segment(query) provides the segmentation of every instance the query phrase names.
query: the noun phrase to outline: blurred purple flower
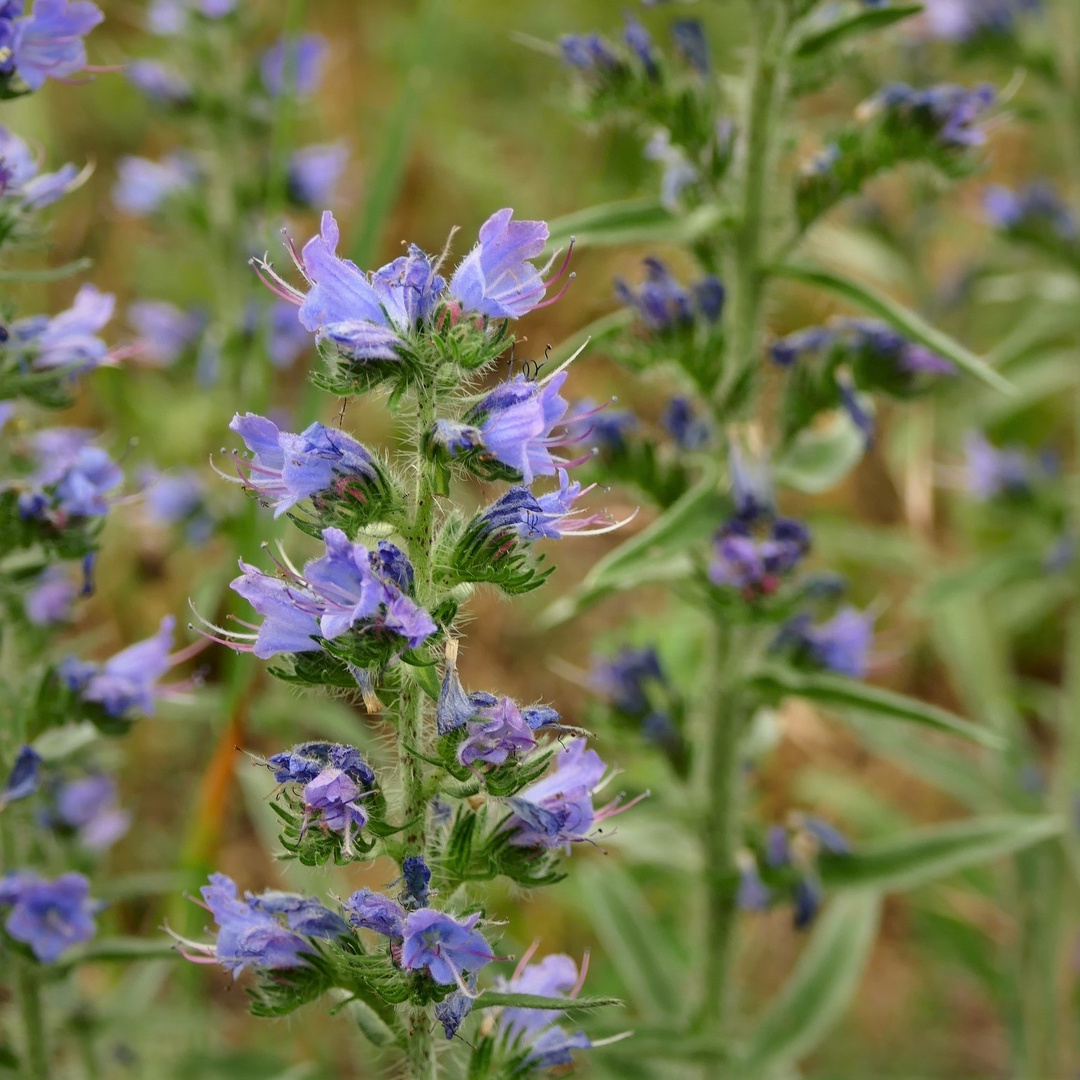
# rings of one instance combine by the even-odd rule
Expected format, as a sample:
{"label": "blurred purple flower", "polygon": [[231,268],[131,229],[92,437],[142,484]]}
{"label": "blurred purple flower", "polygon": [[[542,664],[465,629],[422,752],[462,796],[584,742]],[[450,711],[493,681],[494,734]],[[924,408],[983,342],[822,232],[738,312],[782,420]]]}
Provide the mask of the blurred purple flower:
{"label": "blurred purple flower", "polygon": [[147,27],[153,33],[170,36],[183,33],[189,12],[193,12],[209,19],[219,19],[227,16],[235,10],[238,0],[151,0],[147,15]]}
{"label": "blurred purple flower", "polygon": [[62,566],[52,565],[45,569],[33,583],[24,600],[24,608],[28,621],[33,625],[42,627],[57,625],[69,621],[78,589]]}
{"label": "blurred purple flower", "polygon": [[167,154],[160,162],[136,156],[122,156],[117,167],[117,180],[112,191],[113,204],[120,210],[134,216],[147,216],[160,210],[169,198],[188,190],[193,186],[197,175],[189,156],[182,153]]}
{"label": "blurred purple flower", "polygon": [[124,835],[130,826],[131,815],[119,808],[117,788],[113,780],[103,775],[94,775],[64,783],[55,793],[53,809],[55,821],[65,827],[76,831],[79,843],[88,850],[97,852],[104,851]]}
{"label": "blurred purple flower", "polygon": [[[13,67],[15,72],[31,90],[39,90],[48,78],[64,81],[87,68],[87,58],[83,38],[105,19],[101,10],[88,0],[36,0],[31,13],[12,22],[0,12],[0,20],[10,22],[3,44],[12,51],[9,59],[3,62],[8,71]],[[17,15],[23,9],[20,2],[14,10]]]}
{"label": "blurred purple flower", "polygon": [[661,423],[674,440],[679,449],[686,451],[702,450],[708,446],[713,436],[712,426],[706,417],[697,414],[690,399],[682,396],[675,396],[668,401],[661,416]]}
{"label": "blurred purple flower", "polygon": [[89,881],[80,873],[67,873],[49,882],[31,871],[19,871],[0,878],[0,906],[9,908],[4,927],[10,937],[29,946],[40,963],[53,963],[70,947],[90,940],[96,931],[94,915],[98,905],[89,897]]}
{"label": "blurred purple flower", "polygon": [[966,459],[966,485],[969,492],[979,500],[988,500],[1001,496],[1017,496],[1029,494],[1037,477],[1038,471],[1032,458],[1018,447],[996,448],[978,432],[970,431],[965,435],[964,444]]}
{"label": "blurred purple flower", "polygon": [[127,320],[139,336],[140,357],[157,367],[169,367],[196,341],[204,329],[206,321],[205,313],[197,310],[186,311],[166,301],[142,300],[131,303],[127,310]]}
{"label": "blurred purple flower", "polygon": [[339,142],[313,145],[297,150],[291,155],[288,168],[288,183],[290,196],[299,204],[311,207],[327,204],[334,201],[337,185],[345,169],[349,155],[347,143]]}
{"label": "blurred purple flower", "polygon": [[260,73],[264,87],[272,96],[279,96],[287,90],[299,96],[308,96],[316,92],[322,80],[329,43],[323,36],[311,34],[296,38],[280,38],[264,53],[260,62]]}
{"label": "blurred purple flower", "polygon": [[9,803],[30,796],[40,788],[40,768],[44,759],[29,745],[24,745],[19,750],[7,779],[0,791],[0,810]]}
{"label": "blurred purple flower", "polygon": [[660,196],[663,207],[673,211],[678,209],[682,194],[700,179],[699,169],[688,161],[683,150],[671,143],[669,132],[665,129],[661,129],[652,136],[644,148],[645,159],[660,163],[663,167]]}
{"label": "blurred purple flower", "polygon": [[66,370],[72,373],[83,373],[99,367],[109,359],[108,346],[98,335],[111,318],[115,307],[115,296],[101,292],[90,283],[83,285],[75,296],[72,307],[52,317],[38,316],[15,321],[10,328],[11,341],[30,357],[31,366],[37,370]]}
{"label": "blurred purple flower", "polygon": [[691,67],[703,76],[708,76],[711,69],[711,59],[709,43],[702,22],[698,19],[690,18],[673,21],[671,28],[672,39],[677,50]]}
{"label": "blurred purple flower", "polygon": [[38,210],[50,205],[80,185],[89,174],[86,170],[81,172],[72,164],[66,164],[53,173],[40,173],[38,162],[27,143],[5,127],[0,126],[0,198],[17,199],[24,210]]}
{"label": "blurred purple flower", "polygon": [[144,94],[149,99],[158,103],[179,105],[188,103],[194,98],[194,89],[191,83],[181,74],[161,61],[150,59],[138,59],[125,66],[125,73],[128,81]]}
{"label": "blurred purple flower", "polygon": [[863,678],[866,673],[869,654],[873,641],[873,616],[846,605],[840,609],[832,619],[820,625],[814,625],[808,616],[800,616],[790,621],[781,631],[777,639],[778,646],[792,645],[815,664],[827,670],[853,678]]}
{"label": "blurred purple flower", "polygon": [[615,293],[620,302],[634,310],[651,333],[661,335],[692,326],[698,317],[708,324],[716,324],[721,317],[726,293],[721,282],[713,276],[703,277],[689,289],[681,285],[662,261],[654,257],[645,258],[645,280],[635,291],[621,278],[615,278]]}

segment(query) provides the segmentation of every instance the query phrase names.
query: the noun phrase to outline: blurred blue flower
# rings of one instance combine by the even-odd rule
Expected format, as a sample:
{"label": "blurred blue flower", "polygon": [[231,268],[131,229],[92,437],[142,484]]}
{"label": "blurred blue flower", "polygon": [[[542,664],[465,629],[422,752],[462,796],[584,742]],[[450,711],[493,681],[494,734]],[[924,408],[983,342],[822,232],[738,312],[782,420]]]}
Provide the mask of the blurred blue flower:
{"label": "blurred blue flower", "polygon": [[126,78],[149,99],[158,103],[178,105],[188,103],[194,98],[194,89],[191,83],[181,74],[161,61],[150,59],[139,59],[128,64],[125,69]]}
{"label": "blurred blue flower", "polygon": [[694,18],[674,20],[671,27],[672,38],[676,48],[690,66],[703,76],[707,76],[711,69],[711,59],[709,43],[701,20]]}
{"label": "blurred blue flower", "polygon": [[614,70],[620,66],[620,59],[609,42],[597,33],[563,35],[560,39],[560,46],[564,61],[572,67],[585,72],[593,71]]}
{"label": "blurred blue flower", "polygon": [[635,291],[621,278],[615,278],[616,297],[626,306],[634,309],[649,331],[661,335],[693,324],[699,317],[707,324],[716,324],[721,316],[725,297],[723,284],[713,276],[702,277],[690,290],[681,285],[662,261],[654,257],[644,259],[646,274],[645,280]]}
{"label": "blurred blue flower", "polygon": [[687,159],[683,150],[672,144],[669,132],[665,129],[659,129],[644,146],[644,155],[646,159],[660,163],[663,167],[660,196],[663,206],[669,210],[674,211],[678,209],[682,194],[700,179],[699,169]]}
{"label": "blurred blue flower", "polygon": [[712,440],[713,433],[712,426],[707,417],[697,414],[692,401],[688,397],[676,396],[668,400],[661,416],[661,423],[674,440],[677,446],[684,451],[696,451],[706,448]]}
{"label": "blurred blue flower", "polygon": [[792,645],[815,664],[827,670],[855,678],[863,678],[866,673],[869,654],[873,641],[873,616],[846,605],[840,609],[832,619],[820,625],[814,625],[808,616],[800,616],[790,621],[781,631],[776,641],[779,646]]}
{"label": "blurred blue flower", "polygon": [[410,913],[405,922],[401,961],[403,969],[416,971],[426,968],[434,981],[442,985],[457,985],[466,989],[465,974],[478,972],[488,963],[497,958],[480,932],[474,929],[480,915],[475,913],[460,921],[446,913],[425,908]]}
{"label": "blurred blue flower", "polygon": [[970,431],[963,437],[966,460],[966,486],[970,494],[983,501],[1003,496],[1021,496],[1029,494],[1039,476],[1040,471],[1033,457],[1018,447],[995,448],[981,433]]}
{"label": "blurred blue flower", "polygon": [[174,153],[165,156],[160,162],[136,156],[125,156],[120,159],[117,166],[117,180],[112,191],[113,204],[120,210],[134,216],[147,216],[160,210],[171,197],[189,190],[198,176],[189,155]]}
{"label": "blurred blue flower", "polygon": [[130,304],[126,314],[127,320],[139,336],[139,357],[157,367],[169,367],[198,339],[206,324],[206,316],[201,310],[186,311],[169,302],[156,300],[139,300]]}
{"label": "blurred blue flower", "polygon": [[53,316],[37,316],[15,321],[10,328],[10,344],[30,358],[31,366],[37,370],[63,370],[73,374],[91,371],[109,360],[108,346],[98,335],[111,318],[115,307],[115,296],[104,293],[88,282],[80,288],[74,299],[72,307]]}
{"label": "blurred blue flower", "polygon": [[26,142],[7,128],[0,126],[0,198],[10,198],[17,201],[24,210],[38,210],[50,205],[80,185],[88,175],[88,170],[80,171],[70,163],[51,173],[40,173],[38,161]]}
{"label": "blurred blue flower", "polygon": [[991,186],[985,193],[983,203],[987,218],[995,227],[1008,232],[1016,232],[1027,229],[1047,230],[1057,239],[1068,242],[1075,241],[1080,231],[1076,217],[1071,208],[1066,205],[1051,185],[1045,182],[1034,182],[1017,192],[1001,185]]}
{"label": "blurred blue flower", "polygon": [[347,143],[340,142],[312,145],[293,152],[288,164],[288,184],[290,196],[299,204],[311,207],[328,204],[334,200],[338,183],[345,169],[349,155]]}
{"label": "blurred blue flower", "polygon": [[151,0],[147,14],[147,27],[151,32],[162,35],[176,35],[184,31],[189,13],[194,12],[208,19],[219,19],[227,16],[235,10],[238,0]]}
{"label": "blurred blue flower", "polygon": [[902,82],[888,85],[860,106],[859,115],[865,119],[882,112],[903,123],[929,123],[939,141],[947,146],[960,149],[984,145],[986,139],[985,131],[977,124],[982,115],[996,101],[996,91],[988,84],[982,84],[972,89],[954,84],[942,84],[925,89],[916,89]]}
{"label": "blurred blue flower", "polygon": [[432,874],[423,857],[419,855],[409,855],[402,862],[402,879],[403,885],[402,894],[403,902],[410,907],[422,907],[427,906],[430,895],[430,883]]}
{"label": "blurred blue flower", "polygon": [[0,879],[0,907],[9,908],[4,927],[10,937],[28,946],[41,963],[54,963],[70,947],[90,940],[96,932],[94,917],[97,905],[89,896],[89,881],[80,873],[67,873],[50,882],[29,871],[9,873]]}
{"label": "blurred blue flower", "polygon": [[34,581],[24,599],[24,608],[28,621],[33,625],[42,627],[58,625],[69,621],[79,590],[62,565],[50,565]]}
{"label": "blurred blue flower", "polygon": [[927,0],[924,21],[925,27],[931,36],[955,42],[966,42],[982,34],[1007,34],[1013,32],[1021,15],[1038,13],[1042,6],[1041,0]]}
{"label": "blurred blue flower", "polygon": [[0,792],[0,810],[8,803],[33,795],[39,788],[41,780],[40,769],[43,762],[41,757],[30,745],[24,745],[18,752],[10,772]]}
{"label": "blurred blue flower", "polygon": [[260,62],[260,72],[263,84],[267,91],[274,96],[280,96],[286,89],[300,96],[308,96],[316,92],[322,80],[329,43],[322,35],[308,34],[298,38],[279,38],[263,55]]}
{"label": "blurred blue flower", "polygon": [[640,62],[649,78],[655,80],[659,79],[660,72],[655,49],[650,35],[641,22],[627,10],[624,14],[624,39],[627,45]]}
{"label": "blurred blue flower", "polygon": [[81,778],[64,783],[53,794],[50,822],[76,832],[78,841],[86,850],[98,852],[104,851],[124,835],[130,827],[131,815],[119,808],[116,784],[111,778],[99,774]]}

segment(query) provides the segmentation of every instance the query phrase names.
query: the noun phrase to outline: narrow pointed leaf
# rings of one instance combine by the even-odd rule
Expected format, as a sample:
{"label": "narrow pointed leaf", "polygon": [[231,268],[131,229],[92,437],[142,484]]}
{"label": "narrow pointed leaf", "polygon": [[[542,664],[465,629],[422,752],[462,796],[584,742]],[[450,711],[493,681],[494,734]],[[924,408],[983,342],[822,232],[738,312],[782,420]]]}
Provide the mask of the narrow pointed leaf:
{"label": "narrow pointed leaf", "polygon": [[921,829],[898,838],[861,847],[849,856],[821,855],[818,865],[823,882],[828,890],[869,886],[884,891],[899,891],[918,887],[1001,856],[1021,850],[1061,834],[1065,826],[1060,818],[1053,816],[1004,815],[977,818]]}
{"label": "narrow pointed leaf", "polygon": [[794,695],[837,709],[851,709],[895,720],[901,720],[924,725],[964,738],[990,748],[999,748],[1004,744],[998,735],[934,705],[888,690],[844,677],[822,672],[804,672],[778,666],[760,670],[749,677],[749,685],[761,692],[779,696]]}
{"label": "narrow pointed leaf", "polygon": [[857,988],[876,935],[880,917],[881,897],[873,891],[861,891],[837,897],[831,901],[812,934],[809,942],[787,984],[761,1017],[751,1035],[742,1060],[732,1073],[746,1080],[774,1073],[793,1064],[816,1048],[847,1009]]}
{"label": "narrow pointed leaf", "polygon": [[877,289],[815,266],[788,264],[772,267],[772,275],[818,287],[838,295],[887,322],[909,338],[925,346],[956,365],[960,369],[1002,393],[1012,393],[1012,385],[982,359],[947,334],[930,325],[918,314]]}
{"label": "narrow pointed leaf", "polygon": [[566,246],[572,236],[577,246],[616,246],[648,242],[659,243],[687,243],[715,229],[720,219],[720,211],[714,207],[703,207],[687,215],[675,215],[655,199],[633,199],[598,205],[549,221],[549,252]]}
{"label": "narrow pointed leaf", "polygon": [[622,1006],[623,1002],[617,998],[607,997],[588,997],[572,999],[511,992],[484,991],[476,1000],[475,1007],[482,1008],[498,1006],[568,1012],[585,1011],[607,1007]]}
{"label": "narrow pointed leaf", "polygon": [[816,55],[851,38],[867,33],[883,29],[912,16],[921,13],[924,9],[922,4],[902,4],[862,12],[849,18],[837,20],[831,24],[808,35],[795,48],[794,55],[800,59],[805,59]]}

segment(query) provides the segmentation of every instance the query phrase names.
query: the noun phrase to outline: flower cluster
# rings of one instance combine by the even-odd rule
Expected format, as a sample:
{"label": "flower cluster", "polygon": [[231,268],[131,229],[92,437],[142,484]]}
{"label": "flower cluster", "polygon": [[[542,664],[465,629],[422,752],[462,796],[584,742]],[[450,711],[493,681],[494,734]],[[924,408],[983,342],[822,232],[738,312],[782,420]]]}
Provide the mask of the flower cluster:
{"label": "flower cluster", "polygon": [[40,89],[48,79],[66,80],[87,68],[87,57],[83,40],[105,17],[100,9],[89,0],[36,0],[30,13],[24,15],[24,0],[4,0],[0,14],[0,97],[11,97]]}

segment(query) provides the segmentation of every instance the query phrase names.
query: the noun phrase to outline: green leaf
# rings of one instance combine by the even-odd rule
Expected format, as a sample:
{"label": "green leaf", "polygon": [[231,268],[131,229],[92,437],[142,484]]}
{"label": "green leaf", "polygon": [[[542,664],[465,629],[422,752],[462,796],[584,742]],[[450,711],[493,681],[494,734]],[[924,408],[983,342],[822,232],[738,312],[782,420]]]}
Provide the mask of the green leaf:
{"label": "green leaf", "polygon": [[927,323],[921,316],[872,286],[865,285],[818,267],[805,265],[786,264],[772,267],[771,272],[774,276],[818,287],[842,297],[884,320],[911,339],[925,346],[953,363],[959,368],[1000,392],[1012,393],[1013,389],[1010,383],[984,361],[950,336]]}
{"label": "green leaf", "polygon": [[594,206],[559,218],[549,223],[548,252],[565,247],[572,236],[577,247],[596,246],[617,246],[644,243],[688,243],[716,229],[721,217],[719,209],[711,206],[703,207],[687,215],[675,215],[657,200],[647,198],[621,201]]}
{"label": "green leaf", "polygon": [[83,750],[99,738],[99,731],[89,720],[46,730],[31,743],[33,748],[47,763],[57,763]]}
{"label": "green leaf", "polygon": [[476,999],[475,1008],[486,1008],[495,1006],[571,1012],[584,1011],[613,1006],[622,1007],[624,1003],[617,998],[605,997],[593,997],[572,999],[537,995],[522,993],[485,991]]}
{"label": "green leaf", "polygon": [[1002,740],[994,733],[936,706],[878,687],[844,677],[822,672],[806,672],[780,667],[770,667],[754,673],[748,679],[749,684],[760,692],[778,696],[795,695],[838,709],[850,708],[890,719],[907,721],[928,726],[995,749],[1002,747]]}
{"label": "green leaf", "polygon": [[1066,824],[1055,816],[1003,815],[964,820],[918,830],[898,838],[864,846],[848,856],[821,855],[817,864],[827,890],[871,886],[882,891],[900,891],[917,887],[1004,855],[1030,847],[1062,833]]}
{"label": "green leaf", "polygon": [[811,935],[810,940],[787,984],[757,1022],[742,1057],[731,1073],[746,1080],[790,1066],[813,1050],[845,1012],[857,988],[877,932],[881,906],[880,895],[871,891],[861,891],[833,898]]}
{"label": "green leaf", "polygon": [[709,537],[730,510],[730,499],[718,492],[714,480],[708,478],[688,492],[648,526],[596,563],[579,587],[554,603],[540,616],[539,624],[548,630],[572,618],[589,606],[610,593],[645,583],[676,579],[686,576],[693,565],[686,559],[677,558],[692,546]]}
{"label": "green leaf", "polygon": [[836,414],[825,428],[804,428],[774,464],[774,475],[779,482],[807,494],[821,494],[833,488],[861,462],[866,448],[865,438],[845,412]]}
{"label": "green leaf", "polygon": [[550,351],[547,363],[553,368],[566,361],[587,343],[592,350],[602,343],[617,336],[633,322],[635,312],[628,308],[620,308],[615,311],[600,317],[563,341]]}
{"label": "green leaf", "polygon": [[99,938],[85,945],[74,948],[65,953],[58,966],[68,968],[91,962],[110,961],[130,962],[136,960],[171,958],[180,959],[180,955],[173,940],[164,937],[152,939],[133,937]]}
{"label": "green leaf", "polygon": [[852,37],[882,29],[922,12],[925,8],[920,4],[907,4],[866,11],[846,19],[839,20],[824,28],[811,33],[798,44],[794,51],[795,58],[806,59],[843,42]]}

